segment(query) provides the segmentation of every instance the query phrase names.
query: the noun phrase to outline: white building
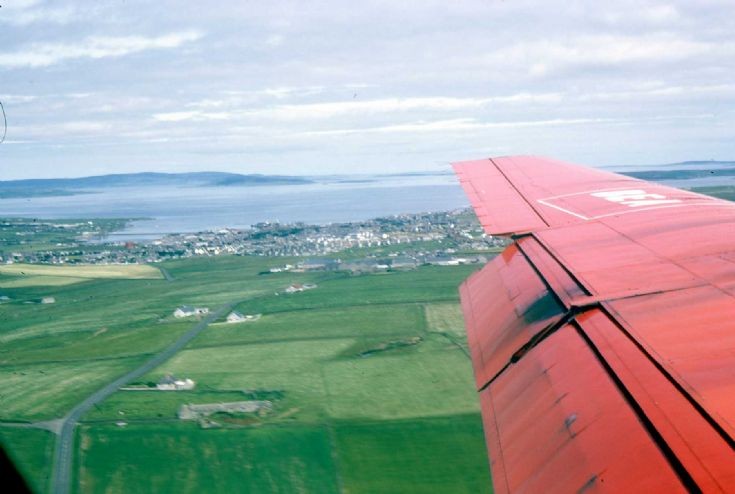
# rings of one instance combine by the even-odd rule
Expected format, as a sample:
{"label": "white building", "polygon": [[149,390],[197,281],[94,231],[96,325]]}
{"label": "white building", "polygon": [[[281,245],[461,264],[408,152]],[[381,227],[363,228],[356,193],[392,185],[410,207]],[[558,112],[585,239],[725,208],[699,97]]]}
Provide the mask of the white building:
{"label": "white building", "polygon": [[312,289],[316,288],[317,286],[316,284],[308,283],[302,284],[298,283],[294,283],[285,289],[285,293],[294,293]]}
{"label": "white building", "polygon": [[205,307],[194,307],[185,305],[179,307],[174,311],[173,316],[177,318],[192,317],[190,316],[203,315],[209,313],[209,309]]}
{"label": "white building", "polygon": [[195,381],[189,378],[183,379],[177,379],[169,375],[165,377],[156,385],[156,389],[161,390],[167,391],[184,390],[189,390],[194,389],[195,385]]}
{"label": "white building", "polygon": [[233,311],[228,315],[226,319],[227,323],[233,323],[248,322],[258,320],[262,314],[258,314],[252,315],[253,314],[243,315],[241,312]]}

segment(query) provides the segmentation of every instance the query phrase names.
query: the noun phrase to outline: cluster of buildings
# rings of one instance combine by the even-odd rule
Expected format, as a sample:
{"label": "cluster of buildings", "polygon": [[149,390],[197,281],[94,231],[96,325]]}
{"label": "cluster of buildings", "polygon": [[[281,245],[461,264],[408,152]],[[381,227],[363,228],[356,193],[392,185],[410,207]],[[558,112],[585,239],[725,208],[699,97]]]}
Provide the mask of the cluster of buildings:
{"label": "cluster of buildings", "polygon": [[[109,248],[96,243],[104,240],[109,233],[124,229],[127,221],[123,219],[106,219],[82,221],[54,220],[42,220],[22,218],[0,218],[0,263],[25,262],[33,263],[60,264],[67,262],[78,262],[86,256]],[[36,248],[37,244],[45,245],[43,249]]]}
{"label": "cluster of buildings", "polygon": [[[359,222],[309,225],[303,223],[285,224],[267,222],[255,224],[249,229],[223,229],[218,231],[166,235],[159,239],[143,243],[121,242],[89,243],[90,235],[84,228],[90,226],[83,222],[65,229],[67,236],[52,249],[39,251],[26,249],[8,250],[13,244],[0,245],[0,262],[16,262],[62,264],[75,263],[107,264],[112,263],[151,263],[165,260],[201,256],[236,255],[278,256],[324,256],[352,249],[376,247],[387,247],[396,254],[410,254],[411,260],[404,260],[408,265],[413,262],[426,263],[426,259],[452,251],[484,251],[503,244],[504,240],[485,235],[474,215],[467,209],[447,212],[400,215]],[[422,253],[416,252],[416,245],[432,245],[435,249]],[[391,260],[394,268],[402,262],[400,257]],[[58,225],[45,223],[47,229],[56,230]],[[77,236],[69,236],[70,231]]]}
{"label": "cluster of buildings", "polygon": [[[447,249],[446,251],[430,252],[420,251],[401,254],[390,254],[386,256],[369,255],[361,258],[342,259],[338,258],[324,258],[320,257],[308,258],[294,264],[287,264],[271,267],[267,273],[323,271],[348,271],[354,274],[385,271],[406,270],[414,269],[422,265],[453,266],[468,264],[484,264],[488,260],[486,255],[480,254],[457,254],[456,249]],[[286,289],[287,294],[302,290]]]}

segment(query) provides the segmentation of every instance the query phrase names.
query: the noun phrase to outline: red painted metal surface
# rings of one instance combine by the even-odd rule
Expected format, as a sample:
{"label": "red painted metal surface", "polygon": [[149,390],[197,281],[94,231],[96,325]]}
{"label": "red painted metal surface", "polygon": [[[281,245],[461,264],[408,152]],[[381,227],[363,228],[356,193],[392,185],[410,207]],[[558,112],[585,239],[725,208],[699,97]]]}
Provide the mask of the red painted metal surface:
{"label": "red painted metal surface", "polygon": [[[556,227],[616,216],[625,216],[635,213],[669,210],[690,210],[694,207],[734,208],[726,202],[689,192],[603,171],[535,157],[505,157],[457,163],[453,166],[474,207],[480,211],[479,217],[487,232],[493,234],[520,233],[542,229],[546,225]],[[510,201],[506,200],[509,191],[507,183],[517,195]],[[535,222],[529,210],[536,216]]]}
{"label": "red painted metal surface", "polygon": [[[623,324],[632,336],[643,348],[706,412],[730,437],[735,436],[735,302],[732,296],[710,286],[701,287],[611,301],[607,303],[616,320]],[[731,468],[735,476],[735,457]]]}
{"label": "red painted metal surface", "polygon": [[[689,402],[686,394],[676,389],[676,384],[668,379],[636,344],[636,340],[614,322],[604,310],[596,309],[580,315],[578,321],[580,327],[626,387],[665,442],[677,455],[678,459],[697,485],[704,491],[732,491],[735,486],[735,469],[732,449],[701,413]],[[706,457],[706,461],[699,460]]]}
{"label": "red painted metal surface", "polygon": [[530,262],[551,291],[559,300],[566,309],[570,309],[574,305],[576,301],[589,295],[573,274],[565,269],[544,247],[538,240],[532,237],[525,237],[518,240],[516,244]]}
{"label": "red painted metal surface", "polygon": [[[735,204],[610,173],[539,158],[515,157],[459,163],[455,167],[488,234],[521,234],[510,248],[464,284],[461,292],[496,487],[500,492],[545,491],[573,492],[590,472],[605,472],[605,483],[584,484],[585,489],[630,492],[645,490],[669,492],[672,471],[679,487],[707,492],[735,492],[735,210]],[[594,409],[594,420],[566,446],[560,447],[558,403],[574,404],[563,413]],[[553,300],[560,309],[544,318],[528,318],[535,300]],[[632,466],[629,459],[644,450],[651,457]],[[530,377],[539,367],[546,370],[543,379]],[[622,427],[614,437],[607,436],[610,428]],[[569,399],[571,382],[576,402]],[[541,489],[544,481],[553,486]]]}
{"label": "red painted metal surface", "polygon": [[553,297],[516,246],[511,246],[466,281],[460,289],[464,313],[470,316],[466,317],[468,338],[475,374],[477,388],[481,388],[504,368],[522,346],[554,321],[561,319],[563,308]]}
{"label": "red painted metal surface", "polygon": [[[560,493],[593,492],[686,492],[686,488],[593,353],[573,326],[567,325],[547,338],[481,392],[485,424],[498,448],[490,447],[495,492]],[[503,463],[503,468],[498,472],[494,466]]]}
{"label": "red painted metal surface", "polygon": [[475,207],[475,211],[482,224],[492,224],[494,233],[499,234],[516,232],[520,230],[530,230],[547,226],[532,207],[504,177],[498,168],[486,165],[486,161],[482,161],[481,166],[455,168],[459,179],[466,193]]}

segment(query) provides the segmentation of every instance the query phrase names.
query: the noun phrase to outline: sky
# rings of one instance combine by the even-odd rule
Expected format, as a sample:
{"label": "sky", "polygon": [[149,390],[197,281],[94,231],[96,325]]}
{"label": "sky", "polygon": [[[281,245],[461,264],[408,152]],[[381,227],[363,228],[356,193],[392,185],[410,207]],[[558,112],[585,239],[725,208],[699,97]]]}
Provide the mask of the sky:
{"label": "sky", "polygon": [[667,163],[688,160],[735,160],[735,4],[731,0],[598,2],[569,0],[562,2],[516,0],[308,2],[77,1],[5,0],[0,8],[0,97],[8,118],[7,138],[0,146],[0,180],[39,177],[63,177],[146,171],[178,172],[207,170],[298,175],[446,170],[451,161],[515,154],[541,155],[594,166]]}

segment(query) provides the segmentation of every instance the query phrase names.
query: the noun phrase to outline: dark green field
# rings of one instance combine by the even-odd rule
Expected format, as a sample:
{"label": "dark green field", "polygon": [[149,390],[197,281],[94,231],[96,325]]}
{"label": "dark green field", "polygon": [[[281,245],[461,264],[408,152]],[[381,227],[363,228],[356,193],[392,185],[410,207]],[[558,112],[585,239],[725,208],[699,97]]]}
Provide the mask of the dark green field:
{"label": "dark green field", "polygon": [[[60,417],[95,390],[149,358],[196,324],[196,319],[174,319],[171,314],[179,304],[216,307],[235,301],[240,312],[263,315],[257,321],[237,324],[212,323],[183,350],[139,381],[139,386],[154,383],[167,374],[194,379],[198,385],[191,391],[120,390],[89,411],[77,430],[74,492],[168,492],[349,493],[490,492],[490,482],[478,404],[457,298],[457,285],[477,267],[424,267],[414,271],[354,276],[337,272],[257,274],[290,259],[253,257],[220,257],[174,261],[164,265],[175,279],[83,280],[68,284],[19,286],[20,276],[0,275],[0,293],[12,299],[0,305],[0,373],[5,387],[0,394],[0,438],[39,492],[47,489],[54,434],[37,428],[18,428]],[[270,400],[273,409],[261,414],[219,414],[214,426],[176,418],[180,405],[239,401]],[[318,284],[316,289],[294,294],[275,294],[294,282]],[[44,296],[55,296],[56,304],[27,303]]]}
{"label": "dark green field", "polygon": [[30,488],[38,492],[44,492],[48,486],[49,463],[53,448],[54,435],[50,432],[38,429],[0,427],[0,441],[13,457],[20,472],[26,479]]}

